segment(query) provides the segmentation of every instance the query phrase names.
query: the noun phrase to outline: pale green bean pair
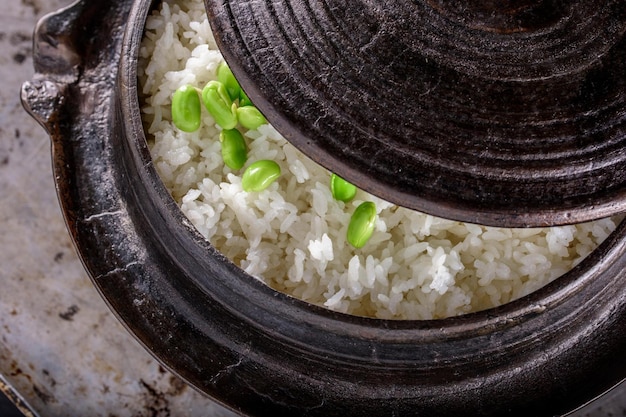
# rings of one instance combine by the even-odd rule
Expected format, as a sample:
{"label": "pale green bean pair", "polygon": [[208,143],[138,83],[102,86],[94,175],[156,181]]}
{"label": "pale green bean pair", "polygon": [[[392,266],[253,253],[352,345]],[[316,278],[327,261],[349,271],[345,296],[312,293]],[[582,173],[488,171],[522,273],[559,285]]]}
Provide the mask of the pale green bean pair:
{"label": "pale green bean pair", "polygon": [[[375,204],[372,202],[362,202],[356,209],[352,215],[348,228],[347,235],[347,241],[356,248],[360,248],[364,246],[371,237],[374,231],[377,213]],[[331,192],[334,198],[340,201],[349,202],[355,197],[357,190],[356,186],[345,180],[339,176],[331,173],[330,186]]]}
{"label": "pale green bean pair", "polygon": [[[251,164],[244,172],[242,178],[242,187],[245,192],[258,192],[265,189],[281,175],[281,171],[280,167],[276,162],[269,160],[260,160]],[[244,165],[247,159],[247,147],[243,135],[235,128],[230,130],[223,130],[220,134],[221,148],[222,156],[224,163],[232,169],[237,170],[241,169]]]}

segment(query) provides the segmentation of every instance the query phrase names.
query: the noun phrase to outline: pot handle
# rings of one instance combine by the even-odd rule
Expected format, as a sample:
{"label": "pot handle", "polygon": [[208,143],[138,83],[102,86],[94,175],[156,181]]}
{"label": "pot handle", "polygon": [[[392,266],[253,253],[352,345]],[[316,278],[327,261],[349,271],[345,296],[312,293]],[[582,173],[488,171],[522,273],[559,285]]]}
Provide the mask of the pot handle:
{"label": "pot handle", "polygon": [[47,132],[51,134],[53,122],[58,119],[59,111],[63,104],[68,86],[77,82],[80,76],[82,60],[79,48],[81,38],[87,30],[85,26],[80,24],[86,12],[88,0],[79,0],[71,5],[42,17],[35,28],[33,39],[33,57],[35,73],[32,80],[22,84],[21,97],[22,104],[26,111],[45,128]]}

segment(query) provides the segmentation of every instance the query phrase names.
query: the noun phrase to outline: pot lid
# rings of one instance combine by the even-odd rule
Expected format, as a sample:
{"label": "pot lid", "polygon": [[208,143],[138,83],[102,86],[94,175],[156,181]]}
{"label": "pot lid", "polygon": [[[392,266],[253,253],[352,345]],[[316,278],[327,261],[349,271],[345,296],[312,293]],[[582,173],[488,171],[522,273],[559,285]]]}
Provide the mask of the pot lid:
{"label": "pot lid", "polygon": [[285,138],[315,161],[367,191],[399,205],[447,218],[498,226],[535,226],[574,223],[610,215],[626,210],[626,154],[623,149],[626,138],[626,12],[620,0],[605,1],[601,7],[594,1],[527,0],[446,2],[442,0],[291,0],[287,1],[205,0],[208,15],[221,51],[247,94]]}

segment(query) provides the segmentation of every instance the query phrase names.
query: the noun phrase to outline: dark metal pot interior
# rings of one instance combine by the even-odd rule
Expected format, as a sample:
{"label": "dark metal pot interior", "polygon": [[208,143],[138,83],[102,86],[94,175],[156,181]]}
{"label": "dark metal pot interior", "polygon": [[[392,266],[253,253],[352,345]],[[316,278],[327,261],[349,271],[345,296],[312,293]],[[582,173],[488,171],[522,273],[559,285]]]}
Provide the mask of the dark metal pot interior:
{"label": "dark metal pot interior", "polygon": [[626,362],[623,355],[626,344],[626,272],[626,223],[622,224],[597,250],[570,272],[535,293],[495,309],[437,321],[391,321],[361,318],[332,312],[276,292],[245,273],[216,251],[187,221],[163,185],[152,165],[140,116],[137,83],[137,55],[146,16],[153,4],[149,1],[81,2],[48,18],[37,28],[35,55],[37,77],[23,86],[23,103],[50,133],[53,146],[53,163],[61,205],[79,253],[98,290],[127,328],[156,358],[194,387],[245,415],[369,416],[402,415],[439,416],[562,415],[610,388],[626,376]]}

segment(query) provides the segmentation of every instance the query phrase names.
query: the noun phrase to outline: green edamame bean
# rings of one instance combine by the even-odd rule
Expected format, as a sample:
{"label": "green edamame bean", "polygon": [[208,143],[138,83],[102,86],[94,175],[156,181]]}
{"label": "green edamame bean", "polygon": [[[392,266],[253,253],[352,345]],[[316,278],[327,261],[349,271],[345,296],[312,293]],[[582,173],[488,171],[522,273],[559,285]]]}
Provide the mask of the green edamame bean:
{"label": "green edamame bean", "polygon": [[243,167],[247,159],[247,148],[245,140],[242,134],[236,129],[231,129],[229,130],[223,130],[220,134],[221,152],[224,163],[233,170],[238,170]]}
{"label": "green edamame bean", "polygon": [[199,129],[201,121],[201,105],[198,92],[194,86],[186,85],[177,89],[172,96],[172,103],[171,108],[172,116],[172,120],[175,126],[182,131],[187,132],[193,132]]}
{"label": "green edamame bean", "polygon": [[259,160],[250,165],[244,172],[242,179],[242,187],[245,192],[257,192],[265,189],[280,176],[281,172],[280,166],[276,162],[269,160]]}
{"label": "green edamame bean", "polygon": [[256,107],[250,105],[250,106],[241,107],[237,108],[237,117],[239,122],[243,127],[247,129],[252,130],[256,129],[267,122],[265,118],[261,113]]}
{"label": "green edamame bean", "polygon": [[330,183],[331,192],[333,196],[336,200],[347,202],[351,201],[355,197],[357,190],[356,186],[345,180],[339,176],[333,173],[331,176]]}
{"label": "green edamame bean", "polygon": [[202,99],[206,108],[214,119],[216,123],[224,129],[234,129],[237,125],[236,104],[232,102],[223,84],[218,81],[210,81],[204,88],[202,92]]}
{"label": "green edamame bean", "polygon": [[222,62],[218,67],[217,72],[217,80],[222,83],[225,87],[228,94],[232,101],[238,100],[240,97],[241,88],[238,82],[226,62]]}
{"label": "green edamame bean", "polygon": [[362,202],[357,208],[352,215],[347,232],[347,241],[356,248],[360,248],[364,246],[371,237],[375,229],[376,213],[376,205],[372,202]]}

